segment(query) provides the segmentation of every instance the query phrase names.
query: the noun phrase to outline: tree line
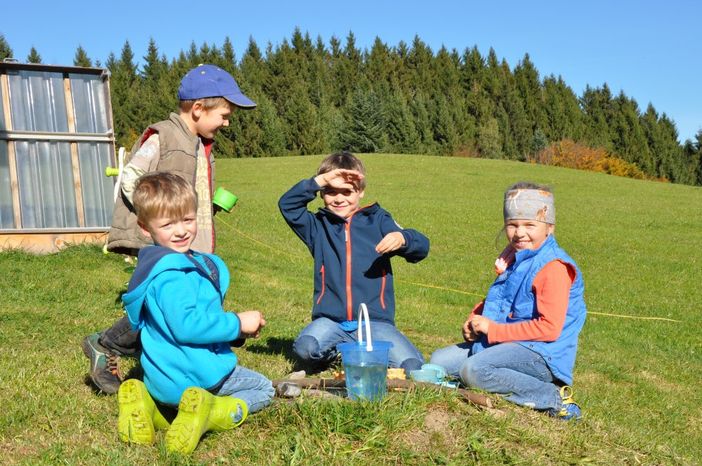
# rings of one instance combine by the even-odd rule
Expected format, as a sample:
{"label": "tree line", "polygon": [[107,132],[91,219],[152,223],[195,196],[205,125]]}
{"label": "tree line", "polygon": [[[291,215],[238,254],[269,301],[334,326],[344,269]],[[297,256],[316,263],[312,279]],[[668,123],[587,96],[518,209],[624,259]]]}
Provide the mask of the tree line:
{"label": "tree line", "polygon": [[[111,71],[111,95],[117,144],[129,148],[147,125],[162,119],[177,106],[175,91],[184,72],[201,63],[214,63],[233,74],[244,92],[259,105],[255,111],[235,111],[231,123],[217,138],[219,156],[248,157],[318,154],[344,149],[362,153],[374,152],[468,156],[548,163],[602,171],[619,175],[663,180],[702,186],[702,130],[692,139],[680,145],[675,124],[666,114],[659,114],[651,103],[642,111],[636,101],[621,92],[615,96],[606,83],[598,87],[587,86],[580,97],[557,75],[541,76],[527,53],[513,68],[492,49],[484,57],[475,45],[461,52],[444,48],[434,51],[416,35],[411,44],[403,42],[391,47],[377,37],[369,49],[359,49],[351,31],[343,41],[333,36],[328,43],[295,29],[290,38],[262,50],[252,37],[241,59],[236,57],[229,37],[221,46],[193,43],[171,60],[161,53],[152,38],[144,58],[138,62],[127,40],[118,57],[112,52],[103,64],[92,60],[80,45],[75,52],[74,66],[104,66]],[[12,56],[12,49],[0,34],[0,59]],[[40,63],[41,55],[33,47],[26,61]]]}

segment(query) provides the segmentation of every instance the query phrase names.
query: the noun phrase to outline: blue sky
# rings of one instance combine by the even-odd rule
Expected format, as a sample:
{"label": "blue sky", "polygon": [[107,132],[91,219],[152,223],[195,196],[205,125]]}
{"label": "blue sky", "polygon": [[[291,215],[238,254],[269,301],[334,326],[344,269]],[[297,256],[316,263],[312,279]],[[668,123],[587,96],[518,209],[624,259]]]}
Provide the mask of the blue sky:
{"label": "blue sky", "polygon": [[615,95],[621,91],[636,100],[642,112],[649,103],[675,121],[681,140],[690,139],[702,128],[702,39],[699,34],[702,2],[695,0],[601,0],[577,1],[559,0],[446,1],[326,0],[300,0],[240,2],[235,0],[183,1],[143,1],[25,0],[4,2],[0,9],[0,30],[18,58],[24,61],[33,45],[46,64],[71,64],[77,47],[81,45],[92,59],[104,62],[111,51],[117,56],[128,39],[138,62],[142,62],[150,37],[154,39],[161,53],[172,59],[193,42],[220,46],[228,35],[240,58],[250,36],[263,48],[270,42],[275,45],[290,37],[295,27],[327,42],[333,35],[343,40],[351,30],[359,47],[370,47],[376,36],[391,47],[402,41],[410,43],[416,34],[435,51],[443,45],[461,51],[475,45],[486,56],[491,47],[514,68],[527,52],[542,75],[559,74],[579,96],[588,84],[595,88],[607,83]]}

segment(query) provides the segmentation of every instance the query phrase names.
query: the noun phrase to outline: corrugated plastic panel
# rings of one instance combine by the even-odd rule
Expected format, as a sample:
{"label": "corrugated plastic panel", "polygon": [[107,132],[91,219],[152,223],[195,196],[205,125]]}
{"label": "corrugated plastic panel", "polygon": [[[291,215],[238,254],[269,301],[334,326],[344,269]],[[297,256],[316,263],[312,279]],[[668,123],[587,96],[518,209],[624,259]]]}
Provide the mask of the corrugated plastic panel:
{"label": "corrugated plastic panel", "polygon": [[20,199],[20,204],[22,228],[62,228],[79,227],[76,205],[74,182],[71,162],[70,143],[65,142],[23,141],[15,141],[15,147]]}
{"label": "corrugated plastic panel", "polygon": [[85,219],[85,227],[96,227],[109,226],[111,222],[113,206],[113,180],[104,175],[104,168],[110,165],[110,143],[78,143],[78,150]]}
{"label": "corrugated plastic panel", "polygon": [[8,146],[7,141],[0,141],[0,228],[10,229],[15,228],[11,192],[10,176],[9,171]]}
{"label": "corrugated plastic panel", "polygon": [[68,132],[68,124],[62,73],[35,71],[8,71],[8,76],[11,100],[12,124],[14,130],[21,131]]}
{"label": "corrugated plastic panel", "polygon": [[76,127],[76,132],[97,133],[104,133],[109,131],[108,114],[106,98],[107,94],[106,89],[106,84],[100,76],[90,75],[69,74],[73,99],[74,111]]}

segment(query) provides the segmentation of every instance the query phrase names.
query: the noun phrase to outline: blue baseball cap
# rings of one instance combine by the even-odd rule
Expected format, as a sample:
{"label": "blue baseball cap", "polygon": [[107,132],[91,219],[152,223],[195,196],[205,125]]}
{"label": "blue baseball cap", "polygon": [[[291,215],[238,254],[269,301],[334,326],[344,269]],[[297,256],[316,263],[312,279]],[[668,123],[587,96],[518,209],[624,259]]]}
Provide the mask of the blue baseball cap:
{"label": "blue baseball cap", "polygon": [[256,107],[256,103],[243,94],[235,80],[229,73],[214,65],[203,64],[192,69],[182,78],[178,93],[179,100],[193,100],[214,97],[222,97],[238,107],[249,109]]}

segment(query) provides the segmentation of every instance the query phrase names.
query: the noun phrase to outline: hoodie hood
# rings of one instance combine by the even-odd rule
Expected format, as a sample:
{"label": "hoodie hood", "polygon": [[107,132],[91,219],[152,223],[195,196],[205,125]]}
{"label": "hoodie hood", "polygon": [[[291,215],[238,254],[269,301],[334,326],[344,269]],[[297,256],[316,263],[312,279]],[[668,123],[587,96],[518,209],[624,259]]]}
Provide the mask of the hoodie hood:
{"label": "hoodie hood", "polygon": [[[198,266],[189,259],[186,255],[165,247],[156,245],[143,248],[139,252],[137,265],[128,285],[127,291],[122,297],[128,318],[134,329],[139,330],[143,325],[142,313],[147,292],[150,282],[161,273],[168,270],[177,270],[185,272],[199,270]],[[228,283],[228,274],[224,278],[222,290],[226,290]]]}

